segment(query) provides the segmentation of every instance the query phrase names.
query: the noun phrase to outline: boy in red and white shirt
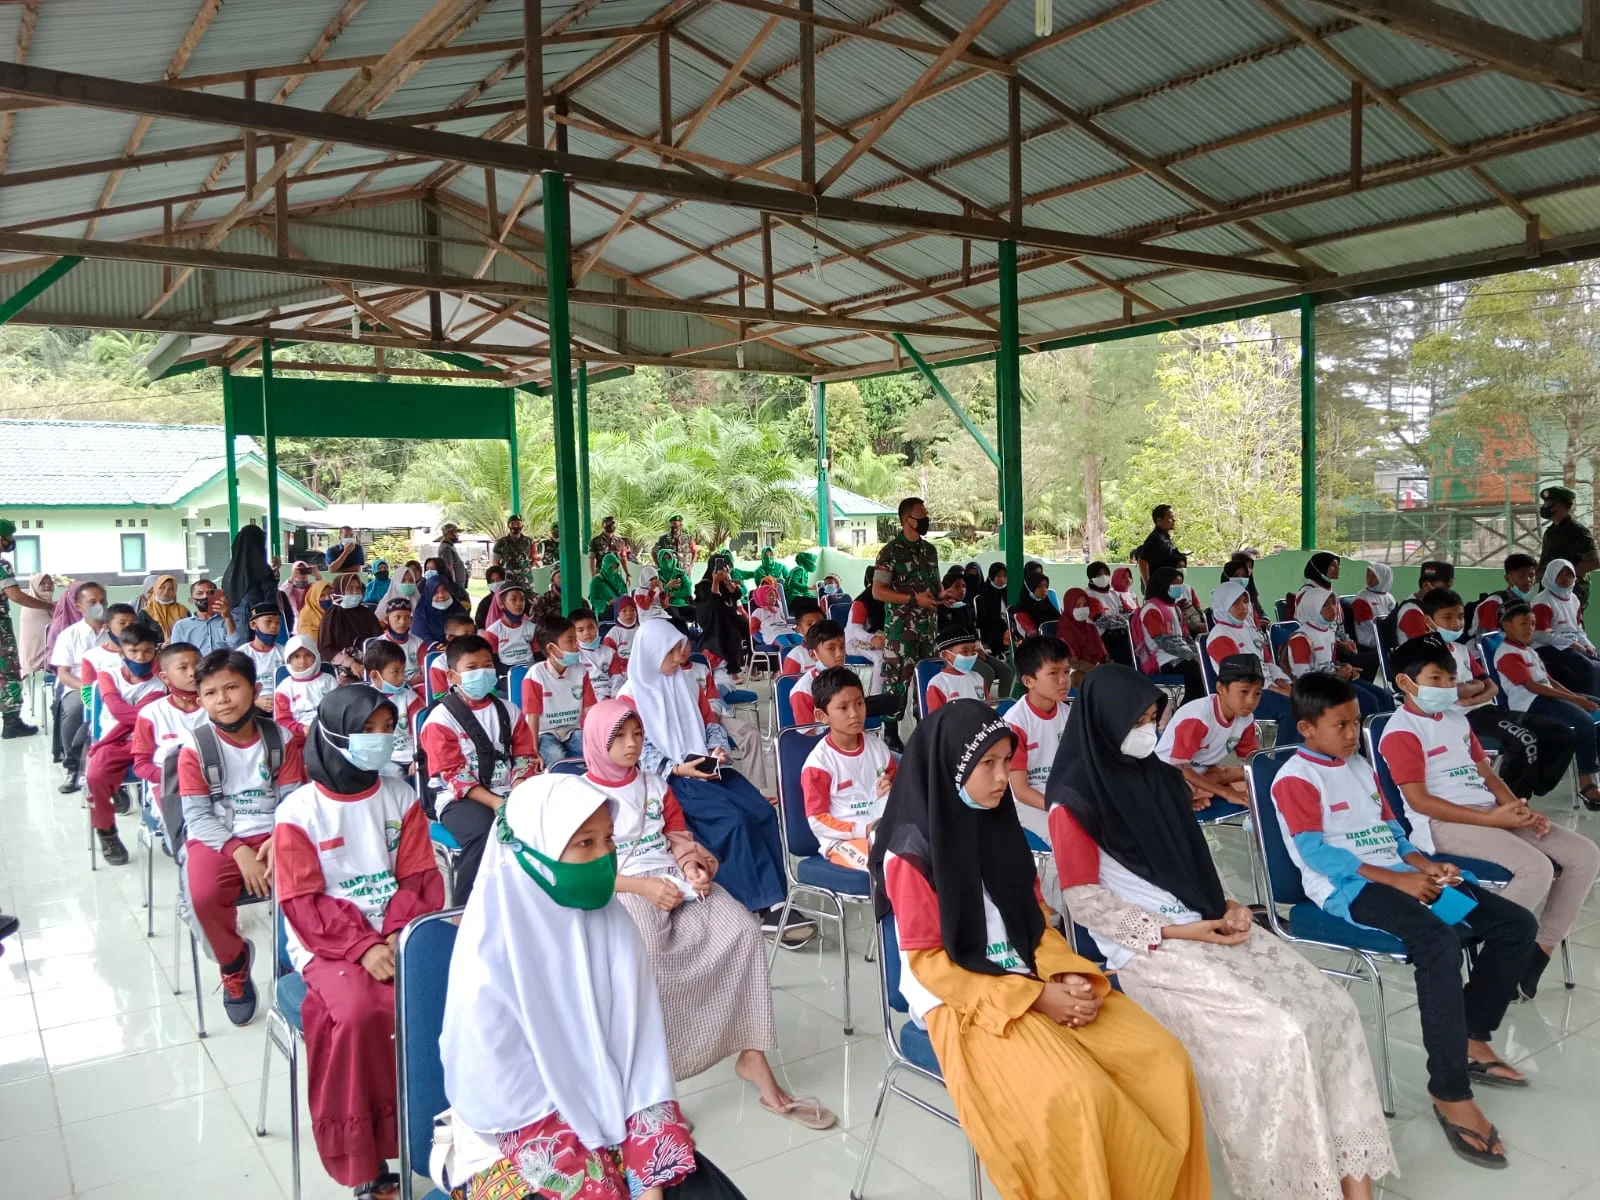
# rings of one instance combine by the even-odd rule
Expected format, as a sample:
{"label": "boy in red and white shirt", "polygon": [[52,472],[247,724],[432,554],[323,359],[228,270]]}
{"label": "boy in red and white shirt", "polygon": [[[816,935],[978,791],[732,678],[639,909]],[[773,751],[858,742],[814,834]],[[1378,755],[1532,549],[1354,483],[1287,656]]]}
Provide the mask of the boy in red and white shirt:
{"label": "boy in red and white shirt", "polygon": [[857,870],[867,870],[871,834],[882,813],[895,773],[895,762],[882,739],[865,737],[866,701],[859,677],[843,666],[824,669],[813,683],[818,713],[827,724],[829,732],[811,751],[800,775],[807,821],[828,861]]}
{"label": "boy in red and white shirt", "polygon": [[257,683],[256,706],[270,715],[274,710],[274,699],[278,670],[285,665],[284,652],[276,640],[281,628],[282,614],[273,602],[264,602],[251,608],[248,624],[252,637],[237,648],[252,661],[255,668]]}
{"label": "boy in red and white shirt", "polygon": [[388,770],[397,775],[412,777],[415,757],[414,724],[416,715],[425,705],[418,690],[406,682],[407,661],[401,646],[386,638],[372,638],[367,641],[362,653],[362,663],[368,684],[380,692],[388,702],[394,706],[397,714],[393,750]]}
{"label": "boy in red and white shirt", "polygon": [[322,661],[314,639],[304,635],[295,635],[288,640],[285,651],[287,673],[274,692],[274,719],[278,725],[288,731],[299,744],[304,745],[306,733],[321,701],[337,684],[335,677],[322,670]]}
{"label": "boy in red and white shirt", "polygon": [[938,645],[945,667],[927,684],[924,707],[926,713],[931,714],[950,700],[965,698],[988,702],[987,681],[974,669],[980,652],[977,636],[970,628],[958,625],[949,627],[941,633]]}
{"label": "boy in red and white shirt", "polygon": [[201,659],[197,648],[186,642],[168,642],[157,654],[157,676],[167,689],[165,695],[138,710],[132,738],[133,768],[136,775],[159,791],[167,761],[188,739],[189,733],[207,717],[198,700],[196,670]]}
{"label": "boy in red and white shirt", "polygon": [[638,613],[636,605],[630,596],[625,595],[618,598],[615,605],[616,620],[611,629],[604,635],[603,644],[611,648],[616,654],[611,668],[614,675],[625,676],[634,641],[638,632]]}
{"label": "boy in red and white shirt", "polygon": [[1446,561],[1431,560],[1421,564],[1417,592],[1397,606],[1395,622],[1396,644],[1425,635],[1433,629],[1432,625],[1421,607],[1421,598],[1434,589],[1454,587],[1454,566]]}
{"label": "boy in red and white shirt", "polygon": [[796,725],[807,725],[820,721],[814,695],[815,682],[819,674],[827,669],[846,666],[845,638],[836,621],[820,620],[810,624],[806,635],[811,662],[798,676],[789,694],[789,702]]}
{"label": "boy in red and white shirt", "polygon": [[819,610],[809,609],[800,614],[796,619],[794,632],[807,640],[787,651],[782,660],[781,674],[794,678],[816,664],[816,658],[808,646],[808,632],[823,619]]}
{"label": "boy in red and white shirt", "polygon": [[108,665],[97,673],[93,687],[101,710],[98,735],[89,751],[86,781],[93,826],[99,841],[102,856],[109,865],[126,865],[129,856],[116,831],[112,796],[123,783],[133,760],[133,732],[138,709],[159,699],[166,687],[155,674],[156,643],[148,627],[135,624],[124,630],[120,637],[122,660],[119,666]]}
{"label": "boy in red and white shirt", "polygon": [[1003,720],[1014,729],[1016,743],[1008,768],[1018,816],[1024,828],[1046,846],[1050,843],[1045,788],[1070,712],[1070,649],[1059,639],[1030,634],[1015,646],[1016,669],[1025,689],[1025,696],[1008,710]]}
{"label": "boy in red and white shirt", "polygon": [[[255,711],[256,682],[252,661],[239,651],[219,650],[202,659],[196,672],[199,701],[206,719],[179,751],[177,769],[186,832],[183,865],[190,903],[222,976],[224,1008],[231,1022],[239,1026],[250,1022],[256,1010],[256,993],[249,976],[253,947],[238,935],[236,906],[242,891],[260,898],[270,894],[272,859],[270,841],[278,802],[306,780],[299,745],[281,728],[275,731],[284,753],[275,779],[269,772],[262,724],[271,725]],[[221,802],[214,804],[195,737],[214,734],[222,765]]]}
{"label": "boy in red and white shirt", "polygon": [[444,626],[445,641],[428,648],[423,652],[422,659],[425,664],[436,653],[440,656],[425,668],[426,682],[425,696],[430,700],[437,700],[449,692],[450,686],[445,656],[450,644],[460,637],[475,634],[476,628],[471,615],[463,613],[452,613],[446,618]]}
{"label": "boy in red and white shirt", "polygon": [[1205,812],[1216,799],[1233,808],[1241,805],[1246,795],[1243,766],[1222,766],[1227,755],[1234,754],[1240,762],[1260,748],[1254,715],[1263,691],[1264,674],[1260,658],[1249,654],[1234,654],[1223,659],[1218,669],[1216,693],[1182,705],[1168,724],[1155,750],[1157,758],[1180,769],[1191,790],[1195,812]]}
{"label": "boy in red and white shirt", "polygon": [[622,674],[615,649],[600,639],[597,617],[588,607],[573,610],[570,616],[577,638],[580,657],[597,702],[612,697],[614,676]]}
{"label": "boy in red and white shirt", "polygon": [[546,768],[568,758],[583,758],[582,720],[597,701],[586,669],[583,664],[574,622],[554,615],[539,630],[539,640],[546,657],[530,666],[522,683],[521,707],[528,726],[535,738],[539,757]]}
{"label": "boy in red and white shirt", "polygon": [[1600,705],[1594,698],[1573,692],[1550,676],[1545,663],[1532,645],[1536,624],[1530,607],[1521,601],[1502,604],[1500,618],[1504,639],[1496,651],[1494,661],[1511,709],[1558,721],[1570,730],[1579,774],[1579,796],[1590,811],[1600,811],[1600,788],[1596,781],[1600,771],[1600,730],[1593,718]]}
{"label": "boy in red and white shirt", "polygon": [[123,659],[120,640],[122,634],[137,621],[137,613],[130,605],[118,603],[107,606],[105,622],[99,640],[83,649],[78,672],[83,687],[92,688],[98,675],[102,672],[120,670]]}
{"label": "boy in red and white shirt", "polygon": [[405,683],[414,686],[421,682],[422,672],[421,658],[425,649],[422,639],[412,632],[413,612],[409,599],[397,595],[388,599],[383,606],[383,618],[384,630],[380,637],[402,649],[405,661]]}
{"label": "boy in red and white shirt", "polygon": [[486,640],[474,634],[464,634],[450,643],[445,656],[451,694],[459,696],[469,719],[476,723],[497,755],[494,764],[480,764],[474,737],[451,710],[450,697],[432,706],[422,726],[419,741],[436,794],[434,811],[461,847],[453,872],[452,899],[462,905],[470,893],[497,808],[514,785],[542,768],[531,727],[515,704],[508,704],[493,695],[497,682],[494,658]]}

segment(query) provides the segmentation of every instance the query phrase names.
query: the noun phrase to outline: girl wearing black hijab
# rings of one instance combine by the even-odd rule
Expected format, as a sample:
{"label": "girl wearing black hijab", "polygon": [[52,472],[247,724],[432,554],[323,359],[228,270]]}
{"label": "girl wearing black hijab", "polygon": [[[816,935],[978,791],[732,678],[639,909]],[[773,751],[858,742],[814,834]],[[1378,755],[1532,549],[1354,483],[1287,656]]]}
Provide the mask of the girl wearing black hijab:
{"label": "girl wearing black hijab", "polygon": [[977,630],[985,650],[993,656],[1004,656],[1010,643],[1009,623],[1007,615],[1007,576],[1005,564],[1000,561],[990,564],[985,582],[975,589],[969,582],[968,599],[972,606]]}
{"label": "girl wearing black hijab", "polygon": [[1007,767],[1015,743],[1012,729],[979,701],[957,699],[919,723],[906,749],[875,836],[870,862],[877,916],[895,921],[902,963],[901,986],[915,1022],[926,1028],[962,1124],[1003,1200],[1198,1200],[1211,1194],[1198,1096],[1182,1047],[1125,997],[1111,990],[1105,975],[1046,924],[1030,852],[1012,802]]}
{"label": "girl wearing black hijab", "polygon": [[[268,561],[265,531],[261,526],[247,525],[240,529],[230,548],[230,557],[221,577],[220,586],[226,596],[231,610],[236,614],[249,614],[258,604],[271,603],[278,607],[282,615],[279,642],[286,641],[288,632],[293,623],[293,612],[285,612],[286,598],[280,594],[276,565]],[[240,620],[234,641],[237,646],[252,639],[247,620]]]}
{"label": "girl wearing black hijab", "polygon": [[399,1188],[399,1179],[388,1170],[387,1160],[398,1156],[394,1059],[394,945],[409,920],[443,907],[443,880],[433,858],[427,819],[411,785],[403,777],[381,773],[392,756],[396,708],[371,686],[347,684],[325,695],[307,734],[303,760],[311,782],[290,794],[276,809],[273,837],[274,888],[285,920],[288,956],[308,987],[302,1013],[308,1061],[308,1095],[318,1152],[329,1175],[361,1197],[385,1197]]}
{"label": "girl wearing black hijab", "polygon": [[1371,1198],[1372,1181],[1396,1169],[1360,1019],[1351,997],[1295,951],[1253,925],[1251,910],[1227,898],[1192,808],[1191,793],[1179,770],[1155,757],[1157,719],[1167,703],[1164,694],[1137,671],[1113,663],[1089,674],[1074,705],[1046,788],[1052,845],[1071,918],[1088,929],[1128,995],[1182,1041],[1194,1065],[1207,1120],[1221,1147],[1232,1191],[1241,1200]]}

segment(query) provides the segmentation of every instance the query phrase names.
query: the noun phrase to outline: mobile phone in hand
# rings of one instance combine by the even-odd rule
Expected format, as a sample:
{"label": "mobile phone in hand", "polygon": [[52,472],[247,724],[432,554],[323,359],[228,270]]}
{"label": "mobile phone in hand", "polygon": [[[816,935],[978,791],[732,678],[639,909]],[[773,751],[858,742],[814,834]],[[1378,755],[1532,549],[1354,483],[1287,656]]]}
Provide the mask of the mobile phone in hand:
{"label": "mobile phone in hand", "polygon": [[719,778],[721,777],[721,764],[714,756],[704,755],[694,760],[697,768],[703,773]]}

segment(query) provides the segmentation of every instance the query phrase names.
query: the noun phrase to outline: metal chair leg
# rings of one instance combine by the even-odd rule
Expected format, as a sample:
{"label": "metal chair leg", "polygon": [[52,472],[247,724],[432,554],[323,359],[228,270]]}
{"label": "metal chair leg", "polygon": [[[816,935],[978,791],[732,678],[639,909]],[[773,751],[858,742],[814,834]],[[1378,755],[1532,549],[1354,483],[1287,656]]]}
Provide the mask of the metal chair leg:
{"label": "metal chair leg", "polygon": [[1362,954],[1362,959],[1375,991],[1377,1018],[1383,1081],[1383,1111],[1387,1117],[1393,1118],[1395,1111],[1391,1059],[1387,1033],[1386,1003],[1381,973],[1373,960]]}
{"label": "metal chair leg", "polygon": [[147,867],[146,876],[145,905],[147,912],[147,938],[154,938],[154,928],[153,892],[154,884],[154,842],[147,831],[144,835],[145,843],[144,847]]}
{"label": "metal chair leg", "polygon": [[174,917],[173,970],[172,976],[173,984],[173,995],[181,995],[181,949],[184,926],[178,906],[175,902]]}
{"label": "metal chair leg", "polygon": [[864,1186],[881,1129],[892,1079],[899,1068],[899,1063],[890,1063],[880,1083],[874,1113],[869,1129],[855,1179],[850,1192],[850,1200],[862,1200]]}
{"label": "metal chair leg", "polygon": [[839,912],[839,944],[842,968],[843,1008],[843,1029],[847,1036],[853,1034],[851,1015],[850,968],[847,933],[847,915],[844,902],[837,897],[831,897]]}
{"label": "metal chair leg", "polygon": [[1562,961],[1564,985],[1567,990],[1575,989],[1576,984],[1571,960],[1569,947],[1567,939],[1563,939],[1560,945],[1560,950]]}
{"label": "metal chair leg", "polygon": [[976,1151],[969,1141],[968,1146],[968,1153],[970,1173],[970,1192],[971,1200],[981,1200],[982,1194],[981,1173]]}
{"label": "metal chair leg", "polygon": [[270,1066],[273,1048],[272,1034],[269,1027],[268,1034],[264,1040],[262,1077],[261,1082],[256,1133],[259,1138],[267,1135],[266,1120],[266,1112],[269,1095],[270,1075]]}
{"label": "metal chair leg", "polygon": [[92,872],[98,872],[98,856],[96,852],[96,834],[93,822],[92,808],[87,810],[88,834],[87,846],[90,859]]}
{"label": "metal chair leg", "polygon": [[289,1098],[292,1168],[292,1200],[301,1200],[302,1188],[300,1154],[300,1127],[298,1101],[298,1051],[297,1040],[291,1031],[289,1042]]}
{"label": "metal chair leg", "polygon": [[785,901],[779,917],[777,931],[773,938],[769,953],[768,969],[770,973],[774,966],[778,949],[783,937],[787,919],[793,907],[793,888],[786,893]]}
{"label": "metal chair leg", "polygon": [[195,997],[197,1016],[198,1036],[203,1039],[207,1037],[203,1007],[203,991],[199,968],[197,943],[191,932],[190,945],[195,991]]}

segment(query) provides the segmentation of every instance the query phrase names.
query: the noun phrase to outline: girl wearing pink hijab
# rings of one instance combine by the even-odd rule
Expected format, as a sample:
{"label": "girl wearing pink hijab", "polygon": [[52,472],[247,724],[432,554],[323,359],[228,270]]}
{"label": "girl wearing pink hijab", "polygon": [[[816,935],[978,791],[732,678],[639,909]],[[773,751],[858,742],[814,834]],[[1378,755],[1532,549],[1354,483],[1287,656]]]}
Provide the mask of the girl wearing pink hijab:
{"label": "girl wearing pink hijab", "polygon": [[713,881],[719,861],[695,840],[666,778],[637,768],[644,744],[643,726],[631,701],[613,698],[594,705],[583,725],[585,779],[612,801],[617,868],[616,893],[640,932],[656,979],[674,1077],[681,1082],[736,1054],[735,1073],[758,1088],[762,1107],[816,1130],[833,1126],[836,1117],[813,1098],[791,1098],[778,1084],[764,1053],[777,1045],[765,941],[743,905]]}

